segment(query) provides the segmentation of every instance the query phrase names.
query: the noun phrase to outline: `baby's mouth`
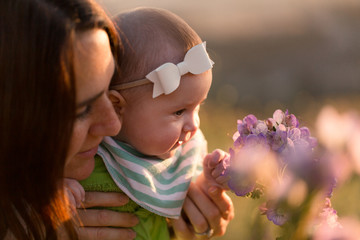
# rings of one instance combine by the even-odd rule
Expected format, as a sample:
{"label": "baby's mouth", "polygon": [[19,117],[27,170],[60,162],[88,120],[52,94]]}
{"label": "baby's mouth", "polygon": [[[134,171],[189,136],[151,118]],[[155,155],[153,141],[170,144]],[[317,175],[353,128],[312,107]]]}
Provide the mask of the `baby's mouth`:
{"label": "baby's mouth", "polygon": [[178,140],[170,150],[171,151],[172,151],[178,148],[183,144],[184,144],[184,141],[180,140]]}
{"label": "baby's mouth", "polygon": [[185,140],[178,140],[177,143],[178,145],[182,145],[184,142],[189,140],[191,136],[191,134],[189,131],[185,136]]}

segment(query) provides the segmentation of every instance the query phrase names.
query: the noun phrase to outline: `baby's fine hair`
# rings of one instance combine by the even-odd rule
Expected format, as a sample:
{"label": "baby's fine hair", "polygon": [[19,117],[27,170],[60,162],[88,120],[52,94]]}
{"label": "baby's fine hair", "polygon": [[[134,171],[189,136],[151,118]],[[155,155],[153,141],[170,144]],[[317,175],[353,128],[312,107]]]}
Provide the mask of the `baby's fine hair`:
{"label": "baby's fine hair", "polygon": [[[123,55],[119,57],[123,60],[120,65],[120,78],[113,79],[111,85],[142,79],[150,72],[166,62],[172,62],[176,64],[182,61],[187,51],[194,46],[202,42],[199,36],[183,19],[171,12],[164,9],[143,7],[122,13],[115,17],[114,21],[118,28],[119,34],[123,43],[124,47]],[[176,56],[166,57],[166,52],[169,47],[176,50]]]}

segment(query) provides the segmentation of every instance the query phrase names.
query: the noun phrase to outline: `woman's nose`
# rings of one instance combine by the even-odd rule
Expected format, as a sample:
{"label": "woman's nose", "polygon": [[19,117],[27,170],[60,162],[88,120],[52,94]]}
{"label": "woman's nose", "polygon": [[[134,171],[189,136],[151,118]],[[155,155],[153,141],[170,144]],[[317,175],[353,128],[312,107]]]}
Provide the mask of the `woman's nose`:
{"label": "woman's nose", "polygon": [[118,134],[121,128],[121,124],[119,119],[112,105],[111,101],[107,98],[104,103],[103,107],[99,110],[96,121],[91,128],[91,134],[95,136],[114,136]]}

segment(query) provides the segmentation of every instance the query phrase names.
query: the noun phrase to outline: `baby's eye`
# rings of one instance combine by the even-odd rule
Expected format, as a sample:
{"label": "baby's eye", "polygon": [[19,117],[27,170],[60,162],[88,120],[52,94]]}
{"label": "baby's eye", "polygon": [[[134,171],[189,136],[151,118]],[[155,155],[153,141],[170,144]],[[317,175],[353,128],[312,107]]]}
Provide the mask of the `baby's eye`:
{"label": "baby's eye", "polygon": [[177,116],[180,116],[184,113],[185,109],[181,109],[181,110],[175,112],[176,117]]}

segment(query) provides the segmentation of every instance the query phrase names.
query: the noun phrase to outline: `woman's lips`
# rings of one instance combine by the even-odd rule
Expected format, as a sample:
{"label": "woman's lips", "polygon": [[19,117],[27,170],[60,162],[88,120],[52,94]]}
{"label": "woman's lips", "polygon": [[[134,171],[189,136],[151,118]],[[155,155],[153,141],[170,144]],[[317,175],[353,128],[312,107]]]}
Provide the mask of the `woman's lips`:
{"label": "woman's lips", "polygon": [[95,147],[90,149],[82,152],[79,152],[77,155],[82,158],[93,158],[97,152],[98,148],[98,146]]}

